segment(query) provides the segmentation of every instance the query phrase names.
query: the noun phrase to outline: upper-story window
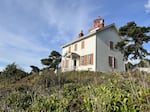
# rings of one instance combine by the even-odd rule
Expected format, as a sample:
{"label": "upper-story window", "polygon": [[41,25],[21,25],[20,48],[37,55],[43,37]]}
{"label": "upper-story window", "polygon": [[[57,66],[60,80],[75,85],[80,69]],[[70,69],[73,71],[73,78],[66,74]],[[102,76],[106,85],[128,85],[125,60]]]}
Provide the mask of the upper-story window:
{"label": "upper-story window", "polygon": [[75,44],[74,47],[74,51],[77,51],[77,44]]}
{"label": "upper-story window", "polygon": [[70,54],[71,50],[71,46],[69,46],[68,51]]}
{"label": "upper-story window", "polygon": [[114,49],[114,45],[112,41],[110,41],[109,46],[110,44],[110,49],[113,50]]}
{"label": "upper-story window", "polygon": [[81,49],[84,49],[85,47],[85,42],[83,40],[81,43]]}

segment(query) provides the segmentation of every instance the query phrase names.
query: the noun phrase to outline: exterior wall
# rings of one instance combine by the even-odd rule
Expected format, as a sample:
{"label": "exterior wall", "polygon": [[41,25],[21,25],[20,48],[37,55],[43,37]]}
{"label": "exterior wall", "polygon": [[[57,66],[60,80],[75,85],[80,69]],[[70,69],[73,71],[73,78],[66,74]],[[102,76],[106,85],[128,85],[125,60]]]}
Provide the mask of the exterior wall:
{"label": "exterior wall", "polygon": [[[95,62],[96,64],[95,60],[96,46],[96,35],[92,35],[92,36],[85,38],[84,38],[79,41],[67,46],[62,49],[62,56],[63,56],[67,53],[69,53],[69,49],[71,48],[71,53],[75,53],[80,55],[80,57],[78,57],[76,63],[76,70],[88,70],[95,71],[96,69]],[[93,64],[81,65],[80,62],[80,58],[82,56],[89,55],[89,54],[93,54]],[[62,66],[63,64],[62,68],[62,71],[68,71],[73,70],[73,65],[74,61],[73,63],[74,60],[72,58],[62,57],[62,64],[64,60],[65,61],[66,59],[69,60],[69,63],[68,68],[65,68],[63,63]],[[82,44],[81,44],[84,40],[84,47],[82,50]],[[75,46],[77,46],[76,50],[75,47]]]}
{"label": "exterior wall", "polygon": [[124,63],[123,60],[123,56],[119,51],[114,48],[112,51],[110,48],[110,41],[112,41],[115,48],[115,44],[119,41],[120,41],[120,38],[114,27],[111,27],[107,29],[96,33],[97,34],[96,43],[97,41],[96,48],[97,53],[96,56],[96,61],[97,59],[96,67],[97,71],[111,71],[115,68],[110,67],[109,64],[108,57],[110,56],[115,57],[116,61],[116,70],[119,71],[124,71],[125,69]]}
{"label": "exterior wall", "polygon": [[93,65],[89,64],[91,65],[81,65],[79,66],[79,70],[88,70],[95,71],[96,69],[95,62],[95,58],[96,54],[95,56],[96,50],[96,36],[94,35],[86,39],[84,39],[85,44],[84,42],[85,46],[85,48],[84,49],[80,49],[77,53],[81,55],[79,56],[84,56],[89,54],[93,54]]}
{"label": "exterior wall", "polygon": [[[82,70],[101,71],[110,71],[114,70],[121,71],[125,71],[125,67],[123,59],[123,55],[116,49],[115,49],[115,45],[118,41],[122,40],[121,39],[118,34],[118,33],[113,25],[110,26],[99,30],[97,30],[90,32],[87,36],[83,37],[82,37],[71,43],[65,45],[62,49],[62,71],[65,72],[63,71]],[[93,54],[93,60],[92,64],[81,65],[81,57],[89,55],[89,54]],[[113,57],[113,63],[116,67],[111,67],[109,64],[109,56]],[[72,56],[68,57],[69,56],[65,56],[70,53],[73,53],[78,55],[78,57],[73,58]],[[114,50],[110,49],[110,41],[114,42],[113,43],[113,46]],[[74,61],[76,58],[76,66],[74,69]],[[84,48],[82,48],[82,43],[84,40]],[[115,64],[114,63],[115,61],[117,63]],[[66,61],[67,60],[69,61]]]}

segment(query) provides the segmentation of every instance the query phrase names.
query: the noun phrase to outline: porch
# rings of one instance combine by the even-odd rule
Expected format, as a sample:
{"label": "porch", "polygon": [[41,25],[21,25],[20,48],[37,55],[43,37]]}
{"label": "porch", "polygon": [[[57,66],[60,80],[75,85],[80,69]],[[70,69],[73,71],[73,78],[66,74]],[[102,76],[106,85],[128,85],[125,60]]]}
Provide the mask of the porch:
{"label": "porch", "polygon": [[70,52],[72,53],[67,53],[64,57],[64,65],[62,69],[62,71],[74,71],[78,70],[79,66],[79,64],[80,60],[79,62],[80,56],[76,53]]}

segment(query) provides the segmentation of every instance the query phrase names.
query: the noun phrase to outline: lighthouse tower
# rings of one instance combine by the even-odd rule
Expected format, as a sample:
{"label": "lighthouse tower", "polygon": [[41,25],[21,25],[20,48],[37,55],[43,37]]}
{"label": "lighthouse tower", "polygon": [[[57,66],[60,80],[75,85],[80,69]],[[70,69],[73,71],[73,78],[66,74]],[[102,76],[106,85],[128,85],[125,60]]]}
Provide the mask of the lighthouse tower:
{"label": "lighthouse tower", "polygon": [[90,33],[91,32],[94,30],[100,29],[104,27],[104,19],[102,19],[99,15],[94,21],[93,27],[90,29]]}

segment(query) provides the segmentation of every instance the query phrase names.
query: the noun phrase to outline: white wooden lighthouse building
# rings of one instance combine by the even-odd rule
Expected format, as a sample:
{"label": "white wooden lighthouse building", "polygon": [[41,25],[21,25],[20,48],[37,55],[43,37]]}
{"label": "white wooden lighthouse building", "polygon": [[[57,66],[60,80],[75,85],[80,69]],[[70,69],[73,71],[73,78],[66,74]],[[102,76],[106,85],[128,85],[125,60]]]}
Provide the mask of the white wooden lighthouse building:
{"label": "white wooden lighthouse building", "polygon": [[119,71],[124,71],[125,69],[125,67],[123,59],[123,54],[115,48],[115,44],[119,41],[121,40],[121,38],[118,34],[118,31],[114,23],[107,26],[104,26],[104,21],[102,18],[98,17],[98,18],[94,20],[94,24],[92,28],[90,30],[88,34],[84,35],[82,31],[81,32],[76,40],[70,42],[62,46],[62,63],[61,68],[63,72],[67,71],[71,71],[75,70],[79,71],[83,70],[88,71],[86,70],[95,71],[110,71],[114,70]]}

